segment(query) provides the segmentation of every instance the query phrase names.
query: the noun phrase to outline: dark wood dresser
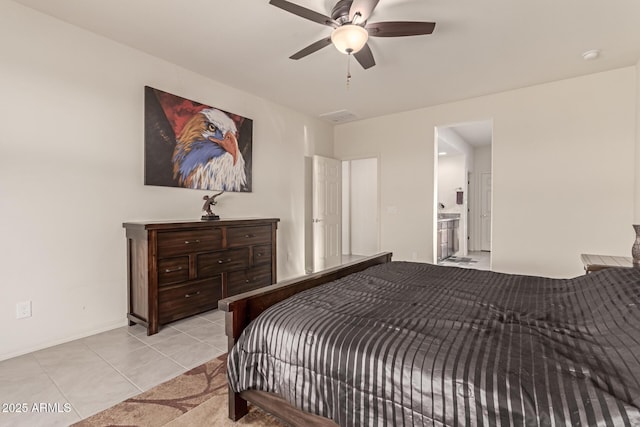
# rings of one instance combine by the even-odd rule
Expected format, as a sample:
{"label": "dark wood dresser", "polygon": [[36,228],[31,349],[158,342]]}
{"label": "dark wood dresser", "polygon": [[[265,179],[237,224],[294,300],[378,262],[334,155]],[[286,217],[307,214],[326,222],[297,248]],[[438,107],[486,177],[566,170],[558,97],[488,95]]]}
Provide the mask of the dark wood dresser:
{"label": "dark wood dresser", "polygon": [[160,325],[216,308],[220,299],[276,283],[276,234],[278,218],[263,219],[246,219],[207,221],[127,222],[122,225],[126,229],[128,268],[128,313],[129,325],[136,323],[146,326],[148,336],[157,333]]}

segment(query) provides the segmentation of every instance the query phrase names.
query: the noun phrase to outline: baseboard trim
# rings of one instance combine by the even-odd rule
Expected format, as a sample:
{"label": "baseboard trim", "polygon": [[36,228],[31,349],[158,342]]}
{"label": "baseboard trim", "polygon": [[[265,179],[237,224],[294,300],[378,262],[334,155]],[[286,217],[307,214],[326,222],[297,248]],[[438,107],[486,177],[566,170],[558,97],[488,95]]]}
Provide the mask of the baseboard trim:
{"label": "baseboard trim", "polygon": [[0,354],[0,362],[6,360],[41,350],[87,337],[93,335],[115,329],[124,326],[128,324],[127,319],[107,323],[93,329],[86,331],[67,337],[47,342],[41,343],[31,347],[13,352],[2,354]]}

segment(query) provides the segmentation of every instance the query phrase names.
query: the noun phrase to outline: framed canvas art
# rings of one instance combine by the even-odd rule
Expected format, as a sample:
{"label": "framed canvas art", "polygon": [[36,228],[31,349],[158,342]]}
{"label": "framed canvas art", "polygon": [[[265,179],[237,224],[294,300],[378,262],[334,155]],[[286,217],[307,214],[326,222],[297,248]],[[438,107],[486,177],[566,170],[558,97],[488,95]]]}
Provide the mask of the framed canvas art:
{"label": "framed canvas art", "polygon": [[167,186],[207,190],[221,190],[231,192],[251,192],[252,184],[251,168],[252,164],[252,141],[253,121],[248,118],[164,92],[145,85],[145,162],[144,181],[145,185]]}

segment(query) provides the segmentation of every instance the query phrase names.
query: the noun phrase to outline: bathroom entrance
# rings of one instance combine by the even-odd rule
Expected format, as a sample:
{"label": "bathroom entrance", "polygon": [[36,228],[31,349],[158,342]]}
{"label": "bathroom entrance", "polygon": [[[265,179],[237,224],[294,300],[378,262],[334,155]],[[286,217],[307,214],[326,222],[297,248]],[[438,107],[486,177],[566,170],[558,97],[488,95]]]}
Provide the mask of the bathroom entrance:
{"label": "bathroom entrance", "polygon": [[492,121],[487,120],[435,127],[436,154],[435,167],[436,172],[434,193],[436,206],[434,230],[434,261],[440,264],[477,268],[481,265],[488,270],[490,263],[491,237],[491,177]]}

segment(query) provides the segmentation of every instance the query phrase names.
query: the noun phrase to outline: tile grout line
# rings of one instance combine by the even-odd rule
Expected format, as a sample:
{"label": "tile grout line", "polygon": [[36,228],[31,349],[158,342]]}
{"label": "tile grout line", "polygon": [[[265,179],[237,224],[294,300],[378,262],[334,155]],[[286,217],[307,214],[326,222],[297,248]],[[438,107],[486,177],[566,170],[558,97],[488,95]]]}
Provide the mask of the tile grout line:
{"label": "tile grout line", "polygon": [[[74,404],[73,404],[68,396],[62,389],[59,385],[45,368],[37,357],[34,354],[33,357],[37,364],[38,364],[49,380],[60,393],[71,407],[77,416],[80,422],[84,418]],[[85,343],[81,343],[86,347],[92,351]]]}
{"label": "tile grout line", "polygon": [[[161,354],[165,358],[175,363],[179,366],[185,370],[181,373],[177,375],[180,375],[185,372],[191,368],[185,366],[176,360],[172,358],[170,354],[166,353],[155,347],[151,344],[148,344],[136,337],[139,340],[149,347]],[[168,326],[174,329],[180,333],[185,335],[196,340],[201,343],[208,344],[204,342],[197,338],[190,335],[186,332],[174,327],[175,326]],[[159,342],[167,341],[176,337],[174,336],[168,337],[161,340]],[[170,379],[175,377],[171,377]]]}
{"label": "tile grout line", "polygon": [[[131,384],[137,389],[141,392],[145,391],[143,390],[127,376],[115,366],[101,355],[91,348],[89,347],[96,355],[106,363],[119,374],[127,381]],[[127,334],[132,337],[139,341],[147,347],[151,347],[146,343],[144,342],[135,336],[129,333],[127,329]]]}
{"label": "tile grout line", "polygon": [[[178,376],[185,372],[188,368],[184,367],[184,366],[173,359],[167,354],[163,352],[159,349],[150,344],[147,343],[134,336],[137,339],[142,342],[148,347],[156,351],[160,354],[166,359],[171,361],[175,363],[179,366],[185,370],[176,376]],[[167,341],[176,337],[175,336],[171,337],[168,337],[161,340],[159,342]],[[161,384],[163,382],[175,377],[174,376],[167,379],[159,381],[161,382],[155,385]],[[185,332],[180,331],[177,329],[181,334]],[[144,364],[145,366],[152,362],[147,362],[149,363]],[[126,332],[133,336],[129,331]],[[148,390],[140,390],[143,392]],[[130,380],[131,382],[134,380]]]}

